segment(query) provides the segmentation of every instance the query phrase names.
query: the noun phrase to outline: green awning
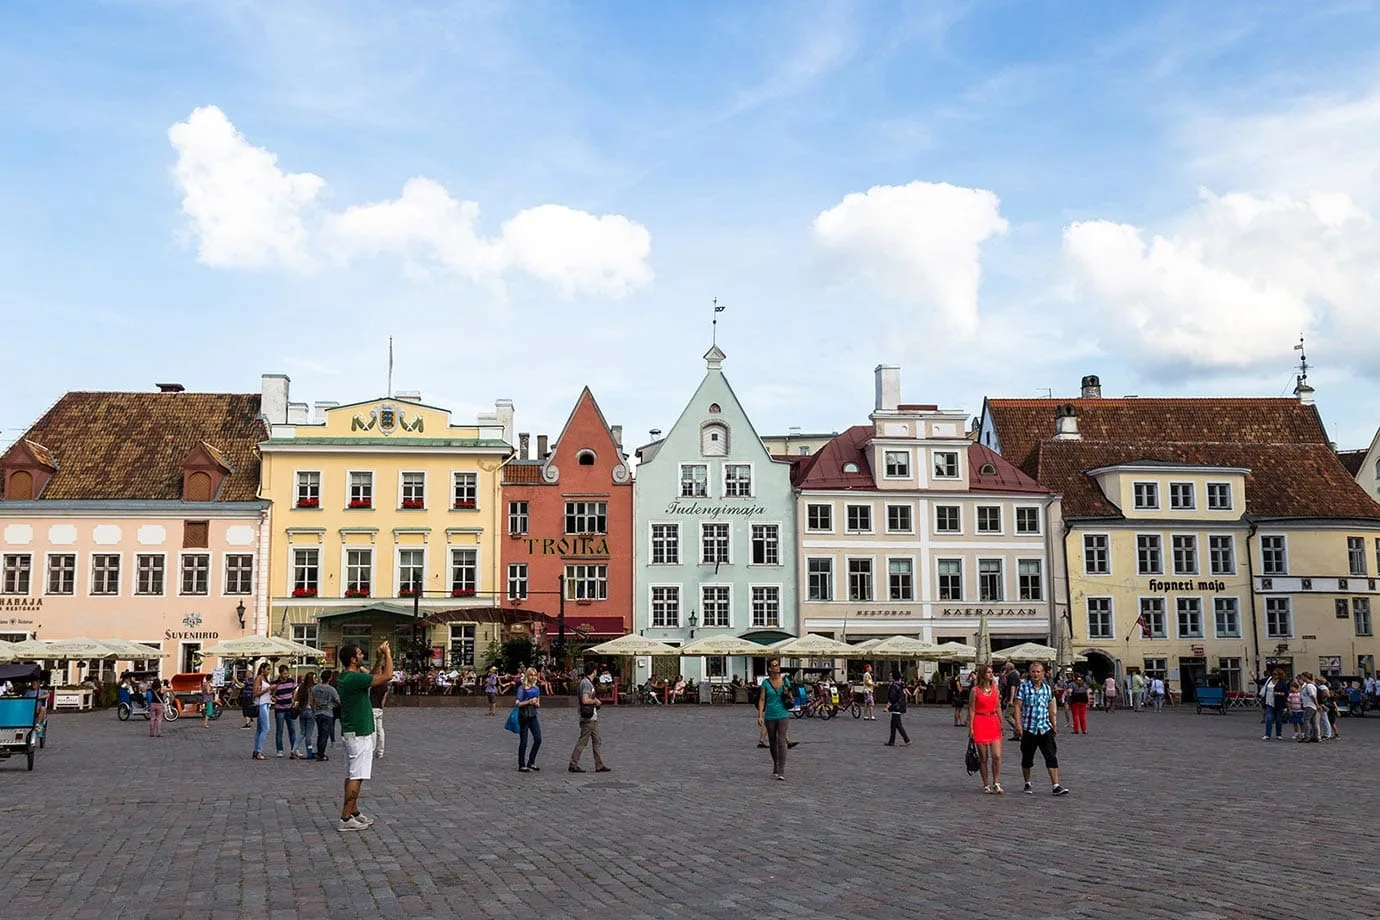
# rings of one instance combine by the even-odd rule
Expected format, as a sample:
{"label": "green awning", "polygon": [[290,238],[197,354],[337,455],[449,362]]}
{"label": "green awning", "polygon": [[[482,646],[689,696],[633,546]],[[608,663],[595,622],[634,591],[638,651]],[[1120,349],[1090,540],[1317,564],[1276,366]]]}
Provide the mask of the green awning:
{"label": "green awning", "polygon": [[414,608],[409,605],[402,605],[383,602],[379,602],[356,607],[325,610],[313,616],[318,621],[329,619],[348,617],[360,618],[365,617],[395,617],[409,620],[414,618]]}
{"label": "green awning", "polygon": [[788,639],[797,638],[792,634],[783,630],[761,629],[743,633],[742,638],[765,646]]}

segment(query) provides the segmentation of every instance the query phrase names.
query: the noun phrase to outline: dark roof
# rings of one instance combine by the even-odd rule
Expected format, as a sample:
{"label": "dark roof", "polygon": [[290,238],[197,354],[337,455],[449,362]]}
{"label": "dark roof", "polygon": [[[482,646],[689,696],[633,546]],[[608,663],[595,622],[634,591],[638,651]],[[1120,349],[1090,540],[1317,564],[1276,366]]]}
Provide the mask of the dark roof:
{"label": "dark roof", "polygon": [[[1363,491],[1332,450],[1316,408],[1291,399],[1197,399],[1126,398],[1120,399],[989,399],[985,407],[1004,454],[1047,487],[1063,495],[1064,517],[1122,517],[1121,513],[1103,495],[1087,471],[1108,466],[1145,463],[1247,468],[1246,515],[1258,518],[1311,518],[1380,519],[1380,507]],[[1056,407],[1075,406],[1080,437],[1076,440],[1054,441]]]}
{"label": "dark roof", "polygon": [[104,392],[68,392],[24,434],[23,439],[41,446],[57,470],[42,491],[41,500],[181,500],[183,463],[188,454],[204,441],[231,471],[220,490],[218,501],[251,501],[257,498],[260,474],[259,442],[267,437],[268,430],[260,418],[260,394]]}
{"label": "dark roof", "polygon": [[1337,455],[1343,466],[1353,477],[1359,475],[1366,457],[1369,453],[1369,449],[1339,451]]}

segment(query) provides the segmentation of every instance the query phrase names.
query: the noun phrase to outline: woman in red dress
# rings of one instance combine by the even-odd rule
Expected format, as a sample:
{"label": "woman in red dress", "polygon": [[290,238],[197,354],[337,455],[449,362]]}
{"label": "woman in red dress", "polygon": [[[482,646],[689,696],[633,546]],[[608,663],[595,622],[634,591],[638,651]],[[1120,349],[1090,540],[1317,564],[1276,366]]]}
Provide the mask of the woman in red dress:
{"label": "woman in red dress", "polygon": [[[970,694],[968,709],[969,736],[976,745],[980,756],[980,770],[984,787],[983,792],[989,794],[1000,794],[1005,793],[999,781],[1001,759],[1002,729],[1000,710],[1000,697],[990,664],[979,666],[977,679]],[[989,760],[990,764],[990,784],[989,779]]]}

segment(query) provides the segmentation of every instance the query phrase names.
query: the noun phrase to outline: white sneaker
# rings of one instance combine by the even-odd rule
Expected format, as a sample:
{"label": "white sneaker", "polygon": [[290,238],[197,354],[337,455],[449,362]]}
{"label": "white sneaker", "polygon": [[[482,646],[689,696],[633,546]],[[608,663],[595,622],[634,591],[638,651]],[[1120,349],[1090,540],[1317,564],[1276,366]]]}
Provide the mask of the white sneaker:
{"label": "white sneaker", "polygon": [[352,816],[352,820],[361,823],[365,828],[375,824],[375,820],[361,813],[356,813]]}
{"label": "white sneaker", "polygon": [[341,832],[365,830],[369,825],[362,822],[355,817],[339,821],[337,825],[337,830]]}

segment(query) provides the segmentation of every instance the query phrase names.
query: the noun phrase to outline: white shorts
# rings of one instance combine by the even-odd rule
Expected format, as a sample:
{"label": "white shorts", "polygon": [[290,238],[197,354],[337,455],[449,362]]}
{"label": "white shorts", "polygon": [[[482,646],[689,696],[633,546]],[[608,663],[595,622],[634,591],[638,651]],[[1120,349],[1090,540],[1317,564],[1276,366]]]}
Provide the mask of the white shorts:
{"label": "white shorts", "polygon": [[347,780],[366,780],[371,778],[375,739],[373,734],[359,736],[352,733],[346,733],[341,737],[346,757]]}

